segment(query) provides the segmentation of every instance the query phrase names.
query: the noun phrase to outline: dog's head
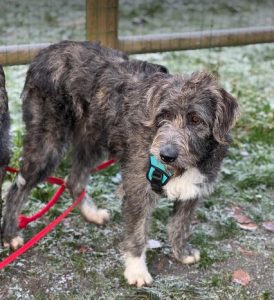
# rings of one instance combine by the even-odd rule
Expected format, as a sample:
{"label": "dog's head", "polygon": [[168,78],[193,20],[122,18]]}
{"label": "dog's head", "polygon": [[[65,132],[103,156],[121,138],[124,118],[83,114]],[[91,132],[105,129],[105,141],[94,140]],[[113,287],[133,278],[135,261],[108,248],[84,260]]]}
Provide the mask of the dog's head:
{"label": "dog's head", "polygon": [[229,144],[231,140],[229,133],[235,122],[239,113],[239,107],[236,101],[230,94],[220,87],[216,78],[208,73],[202,72],[192,74],[189,78],[177,75],[159,79],[149,90],[147,95],[149,118],[145,125],[155,128],[156,133],[152,143],[150,151],[169,168],[181,173],[186,169],[195,166],[202,160],[204,160],[210,151],[220,144]]}

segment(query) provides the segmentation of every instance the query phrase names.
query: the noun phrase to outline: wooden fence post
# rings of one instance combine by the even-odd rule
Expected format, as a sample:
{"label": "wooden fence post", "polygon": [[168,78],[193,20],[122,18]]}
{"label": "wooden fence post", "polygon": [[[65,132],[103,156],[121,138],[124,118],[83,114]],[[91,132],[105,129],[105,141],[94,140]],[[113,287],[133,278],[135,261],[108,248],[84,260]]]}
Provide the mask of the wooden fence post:
{"label": "wooden fence post", "polygon": [[117,48],[118,44],[118,8],[119,0],[86,0],[86,36],[87,40],[92,41],[100,41],[102,45],[113,48]]}

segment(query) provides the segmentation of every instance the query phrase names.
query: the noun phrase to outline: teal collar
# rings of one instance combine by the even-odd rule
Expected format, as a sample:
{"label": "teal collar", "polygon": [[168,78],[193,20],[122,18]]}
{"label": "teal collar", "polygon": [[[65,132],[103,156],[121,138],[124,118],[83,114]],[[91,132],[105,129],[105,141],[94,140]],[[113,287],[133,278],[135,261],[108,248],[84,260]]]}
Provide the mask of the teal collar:
{"label": "teal collar", "polygon": [[165,165],[155,158],[155,156],[151,154],[149,157],[149,167],[146,176],[148,180],[151,184],[153,190],[157,192],[161,191],[162,186],[166,185],[170,178],[174,173],[173,171],[167,170]]}

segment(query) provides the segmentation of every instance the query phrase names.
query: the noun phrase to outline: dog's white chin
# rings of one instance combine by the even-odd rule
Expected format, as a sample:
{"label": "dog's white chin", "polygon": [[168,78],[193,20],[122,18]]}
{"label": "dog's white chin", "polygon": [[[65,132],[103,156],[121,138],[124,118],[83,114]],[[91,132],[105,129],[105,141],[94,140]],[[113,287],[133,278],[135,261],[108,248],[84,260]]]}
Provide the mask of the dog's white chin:
{"label": "dog's white chin", "polygon": [[213,190],[213,186],[207,182],[206,177],[202,174],[200,172],[197,168],[193,167],[193,168],[188,169],[181,175],[170,179],[169,181],[163,188],[169,200],[188,200],[196,198],[200,198],[200,197],[209,195]]}

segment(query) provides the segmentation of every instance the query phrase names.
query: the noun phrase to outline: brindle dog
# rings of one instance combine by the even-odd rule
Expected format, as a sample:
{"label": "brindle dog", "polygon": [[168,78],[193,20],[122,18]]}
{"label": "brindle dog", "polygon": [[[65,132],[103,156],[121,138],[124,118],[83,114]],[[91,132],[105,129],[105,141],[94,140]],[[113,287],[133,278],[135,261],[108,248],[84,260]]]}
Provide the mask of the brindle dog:
{"label": "brindle dog", "polygon": [[5,77],[4,70],[0,64],[0,130],[1,128],[0,135],[0,239],[1,237],[2,210],[3,209],[2,204],[2,186],[4,179],[6,171],[5,169],[9,162],[10,156],[10,138],[9,134],[10,122],[8,102],[8,98],[5,86]]}
{"label": "brindle dog", "polygon": [[[235,99],[219,86],[216,78],[204,72],[192,74],[192,76],[170,75],[164,67],[130,59],[123,53],[88,42],[73,42],[65,41],[51,46],[39,53],[30,66],[22,95],[23,101],[23,117],[26,127],[21,171],[8,193],[3,233],[5,246],[16,248],[23,242],[18,234],[17,219],[22,206],[32,188],[52,173],[64,155],[69,145],[73,145],[72,158],[73,164],[66,184],[75,198],[88,182],[90,169],[107,155],[116,159],[120,164],[123,182],[124,195],[122,208],[125,225],[123,247],[126,268],[124,274],[128,282],[140,286],[151,283],[152,279],[146,267],[145,254],[147,239],[147,229],[152,209],[156,205],[159,193],[165,195],[174,202],[174,212],[168,228],[170,241],[176,258],[184,263],[192,263],[199,260],[199,251],[192,248],[187,242],[192,213],[198,199],[210,193],[231,139],[229,133],[238,114],[238,106]],[[151,183],[147,178],[150,155],[154,157],[166,171],[173,173],[165,185]],[[80,210],[87,221],[102,224],[110,217],[106,210],[98,209],[86,199],[80,206]]]}

